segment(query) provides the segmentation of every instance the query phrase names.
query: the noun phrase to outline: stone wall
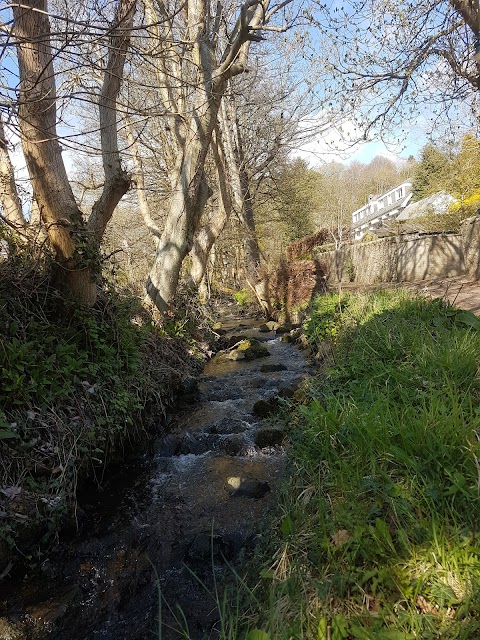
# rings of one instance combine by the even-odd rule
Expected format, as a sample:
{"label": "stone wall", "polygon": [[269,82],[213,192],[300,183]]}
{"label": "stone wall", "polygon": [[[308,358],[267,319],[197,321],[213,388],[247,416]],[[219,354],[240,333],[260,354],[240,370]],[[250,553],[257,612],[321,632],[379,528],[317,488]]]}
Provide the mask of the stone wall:
{"label": "stone wall", "polygon": [[339,250],[323,253],[317,252],[315,257],[320,271],[326,276],[327,282],[331,284],[353,282],[361,284],[370,284],[384,282],[413,282],[432,278],[443,277],[465,276],[474,279],[480,278],[480,216],[464,221],[459,234],[434,234],[414,237],[400,236],[379,239],[371,242],[350,244]]}

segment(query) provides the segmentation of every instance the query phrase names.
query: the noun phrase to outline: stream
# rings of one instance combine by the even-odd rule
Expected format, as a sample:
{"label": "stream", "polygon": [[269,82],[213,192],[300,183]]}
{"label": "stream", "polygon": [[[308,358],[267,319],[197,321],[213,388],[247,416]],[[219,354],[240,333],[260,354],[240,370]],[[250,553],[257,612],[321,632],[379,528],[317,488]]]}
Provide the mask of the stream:
{"label": "stream", "polygon": [[[232,575],[232,565],[239,567],[255,547],[262,518],[272,503],[285,467],[285,454],[282,444],[284,432],[255,415],[253,407],[258,402],[292,394],[310,370],[302,353],[275,333],[259,333],[258,320],[228,318],[221,321],[228,334],[257,339],[267,347],[270,355],[249,361],[230,361],[219,353],[206,366],[198,381],[198,398],[171,411],[169,433],[155,442],[154,454],[130,461],[111,473],[101,491],[81,491],[82,527],[80,533],[60,541],[36,568],[0,584],[0,640],[96,640],[146,640],[158,636],[160,623],[164,640],[188,636],[194,640],[218,637],[219,613],[214,594]],[[159,624],[159,592],[162,610]]]}

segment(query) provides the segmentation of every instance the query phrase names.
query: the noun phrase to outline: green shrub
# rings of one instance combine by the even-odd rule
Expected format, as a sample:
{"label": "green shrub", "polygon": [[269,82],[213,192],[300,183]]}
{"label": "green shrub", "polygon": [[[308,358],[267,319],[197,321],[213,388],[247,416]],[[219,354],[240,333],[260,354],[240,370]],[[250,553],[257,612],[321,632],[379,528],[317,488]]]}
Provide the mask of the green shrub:
{"label": "green shrub", "polygon": [[232,296],[235,301],[238,305],[243,307],[248,306],[254,303],[254,299],[253,294],[250,289],[245,288],[238,291],[233,291]]}

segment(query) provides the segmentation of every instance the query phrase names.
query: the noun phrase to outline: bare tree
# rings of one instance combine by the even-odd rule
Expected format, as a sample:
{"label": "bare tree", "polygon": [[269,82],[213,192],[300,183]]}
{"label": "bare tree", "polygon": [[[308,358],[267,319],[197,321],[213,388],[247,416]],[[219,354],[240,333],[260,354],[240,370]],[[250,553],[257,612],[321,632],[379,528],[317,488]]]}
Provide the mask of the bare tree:
{"label": "bare tree", "polygon": [[62,156],[62,148],[57,130],[57,98],[56,77],[51,40],[51,30],[47,0],[24,0],[13,4],[13,26],[11,32],[16,47],[20,82],[18,114],[22,145],[35,199],[55,255],[57,284],[84,304],[92,305],[96,300],[95,261],[102,236],[115,207],[130,185],[130,178],[121,165],[117,136],[117,99],[120,91],[135,9],[135,0],[118,0],[113,21],[108,27],[107,60],[103,72],[103,84],[98,98],[99,124],[105,182],[100,197],[94,205],[87,224],[75,199]]}
{"label": "bare tree", "polygon": [[408,132],[410,124],[422,117],[429,134],[445,135],[445,130],[450,126],[458,133],[458,126],[470,127],[478,125],[478,89],[480,85],[478,0],[440,0],[409,3],[402,0],[373,0],[369,2],[351,0],[331,13],[318,3],[319,11],[314,18],[323,47],[323,56],[330,72],[330,80],[324,88],[322,106],[328,108],[337,117],[355,124],[359,137],[367,138],[379,134],[387,140],[397,139]]}
{"label": "bare tree", "polygon": [[[206,181],[204,168],[222,98],[229,80],[246,71],[250,42],[262,40],[261,31],[283,28],[271,24],[273,17],[287,6],[292,0],[274,3],[269,0],[246,0],[239,7],[230,31],[232,8],[218,2],[214,8],[204,0],[189,0],[172,14],[163,2],[158,2],[158,13],[154,11],[153,3],[148,0],[147,5],[151,14],[163,19],[163,35],[155,34],[159,44],[157,76],[163,103],[168,116],[174,153],[174,165],[171,171],[172,192],[165,227],[161,236],[147,286],[150,297],[161,311],[167,310],[175,294],[182,262],[190,250],[206,202],[211,192]],[[174,35],[180,44],[172,46]]]}

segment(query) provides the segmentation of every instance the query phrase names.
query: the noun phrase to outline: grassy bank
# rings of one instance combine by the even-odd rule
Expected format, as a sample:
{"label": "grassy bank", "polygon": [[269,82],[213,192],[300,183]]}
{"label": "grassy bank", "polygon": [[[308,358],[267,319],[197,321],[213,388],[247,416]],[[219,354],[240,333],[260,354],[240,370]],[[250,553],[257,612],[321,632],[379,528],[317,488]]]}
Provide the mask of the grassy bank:
{"label": "grassy bank", "polygon": [[51,288],[46,272],[21,253],[12,252],[8,260],[0,264],[0,573],[18,551],[22,552],[34,542],[40,544],[57,531],[59,523],[72,516],[77,485],[83,478],[102,475],[106,462],[121,458],[129,448],[145,446],[151,430],[159,431],[166,406],[198,364],[192,342],[177,334],[185,333],[185,321],[172,326],[173,337],[155,327],[151,317],[134,297],[126,292],[105,291],[95,309],[79,309]]}
{"label": "grassy bank", "polygon": [[388,291],[365,296],[325,296],[316,298],[305,330],[313,347],[327,355],[320,373],[310,388],[308,400],[289,418],[293,429],[290,477],[283,493],[274,533],[269,532],[270,542],[262,547],[256,566],[257,583],[245,619],[252,639],[285,638],[406,640],[410,638],[472,639],[480,637],[480,542],[477,535],[480,521],[480,394],[478,367],[480,360],[480,321],[469,313],[457,311],[442,302],[415,298],[401,291]]}

